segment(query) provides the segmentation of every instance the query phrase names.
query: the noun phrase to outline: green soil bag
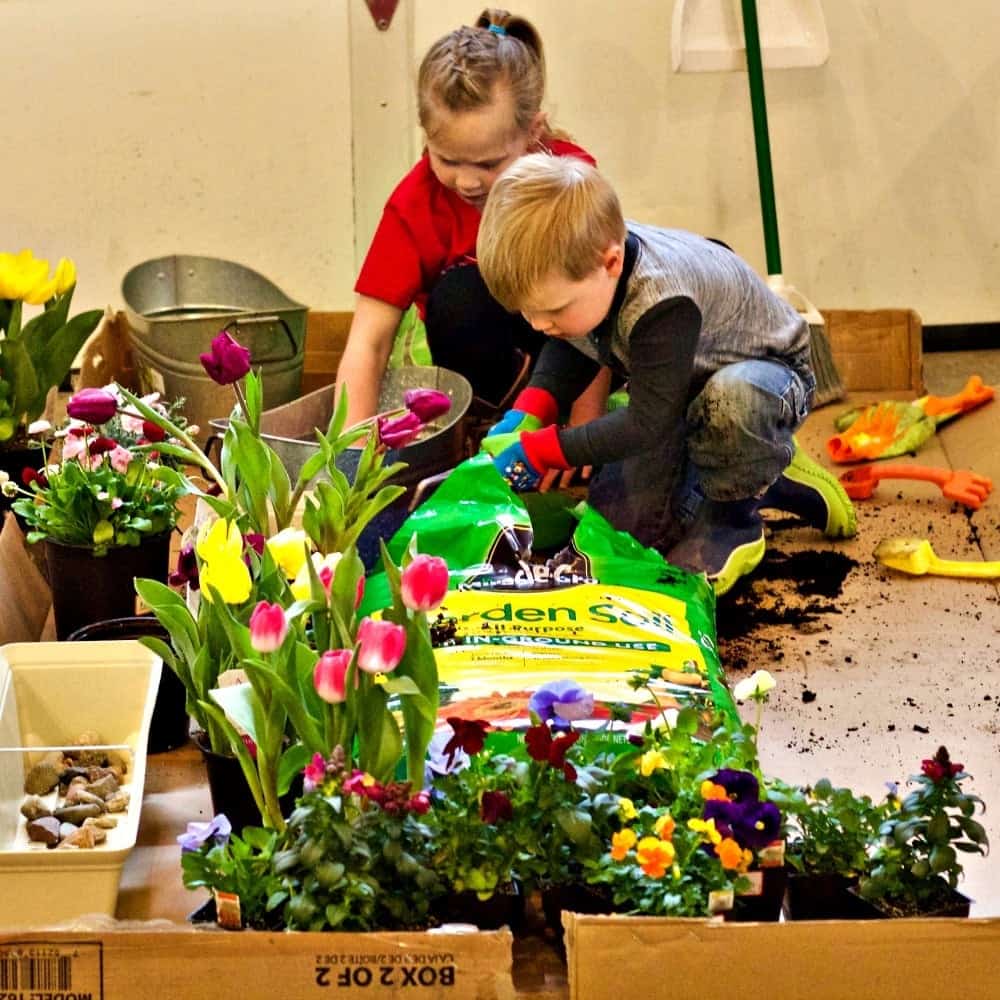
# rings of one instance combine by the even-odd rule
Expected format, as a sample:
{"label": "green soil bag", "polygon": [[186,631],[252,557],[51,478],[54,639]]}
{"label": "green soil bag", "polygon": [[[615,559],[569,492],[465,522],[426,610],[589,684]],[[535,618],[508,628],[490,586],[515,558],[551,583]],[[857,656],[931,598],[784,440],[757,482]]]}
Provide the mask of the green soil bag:
{"label": "green soil bag", "polygon": [[[670,722],[681,707],[696,706],[707,719],[720,712],[737,721],[736,708],[725,685],[715,643],[715,593],[703,576],[690,574],[668,564],[660,554],[617,530],[587,504],[578,505],[571,520],[556,506],[539,505],[538,512],[555,517],[545,528],[564,522],[572,528],[560,553],[542,562],[530,556],[535,533],[525,500],[512,492],[487,457],[481,454],[460,465],[424,504],[410,516],[387,547],[397,565],[415,533],[419,552],[444,557],[451,571],[451,587],[431,629],[442,683],[441,717],[480,718],[502,727],[529,725],[528,699],[539,686],[556,680],[573,679],[596,696],[595,717],[581,726],[604,727],[611,716],[625,717],[633,730],[664,716]],[[365,608],[379,608],[389,600],[385,574],[376,571],[366,584]],[[634,672],[653,668],[653,681],[636,689],[629,682]]]}

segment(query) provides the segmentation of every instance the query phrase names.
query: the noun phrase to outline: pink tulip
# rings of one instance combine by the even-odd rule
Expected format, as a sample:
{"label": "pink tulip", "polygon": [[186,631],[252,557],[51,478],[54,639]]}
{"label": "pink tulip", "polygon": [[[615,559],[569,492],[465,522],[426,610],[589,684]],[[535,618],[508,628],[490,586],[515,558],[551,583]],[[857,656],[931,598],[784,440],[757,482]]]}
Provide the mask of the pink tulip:
{"label": "pink tulip", "polygon": [[341,704],[346,698],[346,677],[352,656],[351,651],[343,649],[325,651],[320,657],[314,669],[313,680],[318,696],[330,704]]}
{"label": "pink tulip", "polygon": [[251,367],[251,352],[239,343],[224,329],[212,340],[210,352],[198,355],[203,367],[212,380],[221,385],[228,385],[237,381],[249,372]]}
{"label": "pink tulip", "polygon": [[448,412],[451,407],[451,398],[446,394],[436,390],[420,388],[406,391],[404,395],[404,404],[406,408],[417,416],[422,422],[427,423]]}
{"label": "pink tulip", "polygon": [[411,411],[407,411],[404,415],[391,419],[379,417],[377,423],[378,440],[387,448],[398,449],[412,442],[423,430],[423,423],[417,415]]}
{"label": "pink tulip", "polygon": [[401,594],[403,602],[407,608],[416,611],[427,611],[437,608],[442,602],[448,589],[449,575],[446,562],[438,557],[427,555],[417,555],[402,573]]}
{"label": "pink tulip", "polygon": [[403,655],[405,647],[405,628],[384,620],[378,620],[367,617],[361,621],[357,631],[358,653],[358,666],[368,674],[389,673],[397,667]]}
{"label": "pink tulip", "polygon": [[118,401],[114,395],[106,390],[97,388],[86,388],[74,394],[67,404],[67,412],[70,417],[84,421],[90,424],[102,424],[111,419],[118,410]]}
{"label": "pink tulip", "polygon": [[252,648],[261,653],[270,653],[279,649],[288,633],[289,628],[284,609],[278,603],[272,604],[262,600],[256,606],[249,619],[250,639]]}

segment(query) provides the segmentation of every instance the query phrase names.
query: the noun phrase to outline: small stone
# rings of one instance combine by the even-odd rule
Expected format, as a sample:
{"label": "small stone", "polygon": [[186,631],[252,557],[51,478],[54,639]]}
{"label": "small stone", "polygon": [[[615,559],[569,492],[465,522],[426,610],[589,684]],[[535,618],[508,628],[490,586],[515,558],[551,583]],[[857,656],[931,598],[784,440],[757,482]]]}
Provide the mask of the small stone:
{"label": "small stone", "polygon": [[85,769],[74,766],[65,769],[60,776],[60,786],[67,787],[77,778],[82,778],[85,784],[89,780]]}
{"label": "small stone", "polygon": [[122,790],[118,790],[105,800],[105,807],[109,813],[114,813],[125,812],[128,807],[130,799],[129,792]]}
{"label": "small stone", "polygon": [[107,837],[107,829],[99,825],[95,822],[95,818],[89,818],[84,821],[83,829],[91,829],[94,835],[95,843],[104,843]]}
{"label": "small stone", "polygon": [[105,814],[95,817],[89,817],[84,821],[84,825],[92,825],[104,829],[112,829],[116,827],[118,823],[117,817]]}
{"label": "small stone", "polygon": [[80,804],[61,807],[55,810],[54,815],[61,821],[72,823],[78,826],[87,818],[99,815],[102,810],[100,806],[95,804]]}
{"label": "small stone", "polygon": [[102,799],[107,799],[119,789],[119,783],[113,775],[108,774],[98,780],[93,782],[85,787],[89,793]]}
{"label": "small stone", "polygon": [[65,805],[78,804],[91,804],[98,805],[103,811],[104,807],[104,800],[103,796],[96,794],[85,785],[73,783],[67,791],[65,799]]}
{"label": "small stone", "polygon": [[107,762],[108,766],[116,770],[119,783],[121,783],[124,775],[129,773],[131,766],[131,753],[127,750],[112,750],[107,752]]}
{"label": "small stone", "polygon": [[30,840],[34,842],[40,842],[52,847],[60,841],[60,824],[53,816],[47,816],[30,821],[27,825],[27,833]]}
{"label": "small stone", "polygon": [[116,781],[118,785],[122,784],[123,778],[123,773],[120,767],[116,766],[109,766],[91,767],[87,769],[88,782],[94,783],[110,776]]}
{"label": "small stone", "polygon": [[63,839],[59,845],[59,849],[68,848],[74,848],[89,849],[95,847],[97,842],[97,830],[93,827],[88,827],[84,826],[74,830],[70,835]]}
{"label": "small stone", "polygon": [[59,827],[60,838],[64,839],[69,836],[78,829],[77,825],[67,822],[62,822]]}
{"label": "small stone", "polygon": [[29,795],[45,795],[52,791],[59,782],[60,770],[50,761],[43,760],[32,767],[28,772],[25,778],[24,792]]}
{"label": "small stone", "polygon": [[41,798],[33,795],[25,799],[20,808],[21,814],[29,821],[52,815],[51,811]]}

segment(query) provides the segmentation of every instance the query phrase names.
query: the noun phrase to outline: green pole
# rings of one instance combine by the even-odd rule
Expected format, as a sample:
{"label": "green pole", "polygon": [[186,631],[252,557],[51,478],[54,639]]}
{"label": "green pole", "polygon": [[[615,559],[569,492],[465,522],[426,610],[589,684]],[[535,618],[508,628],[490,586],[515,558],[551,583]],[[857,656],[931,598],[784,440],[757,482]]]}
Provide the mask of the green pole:
{"label": "green pole", "polygon": [[762,63],[757,14],[756,0],[742,0],[742,10],[748,77],[750,93],[764,240],[768,274],[781,274],[782,270],[771,160]]}

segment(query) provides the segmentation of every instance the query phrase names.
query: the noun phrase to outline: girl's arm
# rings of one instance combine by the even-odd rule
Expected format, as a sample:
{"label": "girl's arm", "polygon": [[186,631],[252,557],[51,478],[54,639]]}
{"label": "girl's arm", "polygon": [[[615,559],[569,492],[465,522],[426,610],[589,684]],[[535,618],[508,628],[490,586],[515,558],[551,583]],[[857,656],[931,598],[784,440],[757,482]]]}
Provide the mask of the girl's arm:
{"label": "girl's arm", "polygon": [[381,300],[359,294],[346,346],[338,368],[335,391],[339,395],[342,386],[347,385],[349,407],[346,427],[377,414],[380,384],[390,356],[396,331],[402,316],[402,310]]}

